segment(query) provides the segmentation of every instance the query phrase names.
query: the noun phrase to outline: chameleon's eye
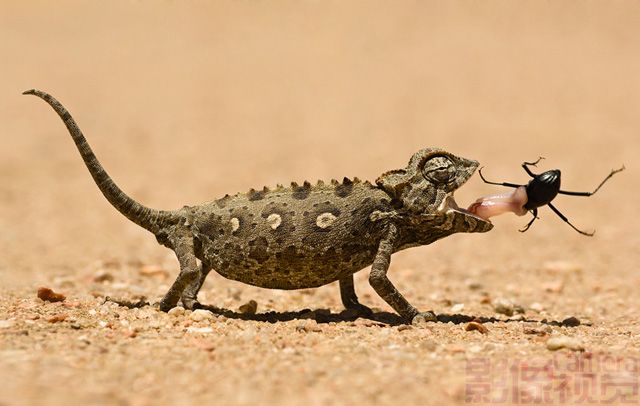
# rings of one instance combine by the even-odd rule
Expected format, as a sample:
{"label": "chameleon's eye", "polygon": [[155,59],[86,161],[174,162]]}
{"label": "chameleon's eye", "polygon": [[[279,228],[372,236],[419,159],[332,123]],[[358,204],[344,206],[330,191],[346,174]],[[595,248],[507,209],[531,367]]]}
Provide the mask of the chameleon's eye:
{"label": "chameleon's eye", "polygon": [[441,169],[436,169],[428,172],[427,176],[431,179],[439,183],[448,183],[450,176],[449,171],[445,168],[439,168]]}
{"label": "chameleon's eye", "polygon": [[451,182],[454,177],[454,168],[450,159],[444,156],[436,156],[426,161],[422,169],[423,175],[426,179],[436,184],[445,184]]}

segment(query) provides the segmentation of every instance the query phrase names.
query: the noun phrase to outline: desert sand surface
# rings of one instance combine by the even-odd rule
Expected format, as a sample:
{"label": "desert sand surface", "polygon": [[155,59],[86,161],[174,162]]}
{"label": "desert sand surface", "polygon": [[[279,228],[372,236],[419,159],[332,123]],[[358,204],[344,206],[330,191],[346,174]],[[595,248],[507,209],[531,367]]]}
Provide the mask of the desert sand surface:
{"label": "desert sand surface", "polygon": [[[56,1],[1,2],[0,13],[0,405],[301,404],[521,404],[640,403],[639,247],[640,125],[640,3],[631,1],[540,2],[226,1],[213,2],[143,1],[92,2]],[[517,232],[529,219],[508,214],[493,219],[494,229],[484,234],[457,234],[430,245],[394,254],[388,276],[418,309],[436,311],[439,322],[403,326],[368,284],[368,268],[355,275],[359,300],[375,309],[374,318],[353,318],[343,312],[337,283],[311,290],[285,291],[258,289],[210,273],[199,299],[225,312],[164,314],[152,306],[129,308],[104,299],[158,302],[177,274],[178,265],[173,253],[157,244],[153,236],[118,214],[97,190],[59,117],[42,101],[20,93],[33,87],[52,93],[71,111],[105,168],[124,191],[149,207],[173,209],[268,185],[357,176],[372,181],[384,171],[404,167],[414,151],[433,145],[479,162],[492,180],[527,183],[521,162],[545,156],[537,170],[561,168],[563,188],[589,192],[614,168],[627,167],[591,198],[560,196],[553,202],[578,228],[598,230],[593,238],[580,236],[545,207],[529,232]],[[484,184],[476,174],[455,195],[461,206],[505,189]],[[40,286],[65,295],[64,302],[50,303],[35,297]],[[478,319],[487,331],[466,330],[471,319]],[[257,315],[241,313],[251,300],[257,303]],[[550,350],[559,339],[569,348]]]}

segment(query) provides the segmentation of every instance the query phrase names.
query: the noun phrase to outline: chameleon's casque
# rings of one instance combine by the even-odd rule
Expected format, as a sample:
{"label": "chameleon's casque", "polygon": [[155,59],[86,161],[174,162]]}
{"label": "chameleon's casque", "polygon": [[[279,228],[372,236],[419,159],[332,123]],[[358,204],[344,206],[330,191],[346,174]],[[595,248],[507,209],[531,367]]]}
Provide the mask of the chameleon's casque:
{"label": "chameleon's casque", "polygon": [[354,289],[353,274],[372,264],[369,281],[378,294],[408,321],[420,314],[396,289],[386,276],[392,254],[406,248],[428,244],[457,232],[486,232],[493,227],[489,221],[458,207],[452,193],[470,178],[478,166],[478,162],[458,157],[441,149],[426,148],[414,154],[406,168],[383,173],[374,183],[346,178],[341,182],[292,184],[287,187],[279,186],[272,190],[266,188],[225,197],[205,204],[169,211],[148,208],[135,201],[118,188],[99,163],[77,125],[67,110],[51,96],[38,90],[31,90],[24,93],[35,95],[49,103],[66,125],[88,169],[103,194],[115,208],[132,221],[153,233],[160,243],[175,251],[181,267],[179,275],[160,303],[160,308],[166,311],[175,306],[180,299],[186,308],[198,307],[197,294],[211,268],[230,279],[265,288],[286,289],[313,288],[339,280],[342,301],[346,307],[367,313],[369,309],[359,303]]}

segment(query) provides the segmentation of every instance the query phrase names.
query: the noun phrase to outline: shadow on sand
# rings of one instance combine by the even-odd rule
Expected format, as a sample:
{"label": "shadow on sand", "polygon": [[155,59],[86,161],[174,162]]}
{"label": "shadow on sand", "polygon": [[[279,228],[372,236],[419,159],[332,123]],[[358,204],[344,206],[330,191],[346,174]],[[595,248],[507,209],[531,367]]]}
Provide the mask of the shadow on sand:
{"label": "shadow on sand", "polygon": [[[367,319],[380,324],[394,326],[407,323],[397,314],[383,311],[374,312],[368,315],[362,315],[350,310],[345,310],[338,313],[333,313],[328,309],[305,309],[297,311],[255,313],[255,314],[239,312],[202,304],[199,308],[210,311],[214,314],[233,319],[256,321],[273,323],[307,319],[314,320],[318,323],[343,322],[352,322],[359,318]],[[570,317],[561,321],[542,319],[528,319],[523,316],[519,316],[503,319],[494,317],[474,316],[459,314],[436,314],[437,322],[459,324],[471,322],[484,323],[496,323],[500,322],[511,323],[515,322],[528,323],[538,323],[552,326],[573,327],[581,325],[580,320],[575,317]],[[105,302],[109,301],[128,308],[138,308],[149,306],[149,302],[142,300],[134,302],[106,297]]]}

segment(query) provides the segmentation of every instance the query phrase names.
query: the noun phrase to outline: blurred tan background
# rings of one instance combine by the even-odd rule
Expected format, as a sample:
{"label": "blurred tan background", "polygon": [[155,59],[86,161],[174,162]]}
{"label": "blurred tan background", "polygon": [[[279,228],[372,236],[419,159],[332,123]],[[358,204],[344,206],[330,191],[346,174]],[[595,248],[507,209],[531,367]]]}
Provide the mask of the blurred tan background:
{"label": "blurred tan background", "polygon": [[[516,231],[529,220],[509,215],[494,219],[495,229],[487,235],[457,235],[427,248],[410,250],[394,256],[392,279],[415,295],[421,289],[416,274],[429,281],[429,273],[490,272],[498,285],[507,278],[513,283],[531,286],[544,282],[530,279],[543,261],[569,258],[588,268],[587,273],[623,290],[638,285],[638,203],[640,139],[640,3],[633,1],[606,2],[474,1],[272,1],[129,1],[99,2],[67,1],[0,2],[0,285],[5,292],[50,281],[54,276],[86,273],[95,261],[116,260],[174,264],[173,258],[151,236],[119,215],[98,192],[59,118],[40,100],[20,93],[34,87],[54,95],[71,111],[106,169],[126,192],[150,207],[175,208],[266,185],[353,176],[373,180],[382,172],[404,166],[415,150],[434,145],[480,161],[490,179],[524,183],[529,180],[519,164],[545,155],[539,170],[561,168],[564,189],[591,191],[610,170],[624,164],[627,168],[591,199],[559,197],[556,205],[581,229],[598,229],[592,240],[578,235],[547,209],[526,235]],[[461,205],[498,190],[475,177],[455,195]],[[211,274],[210,285],[244,287]],[[365,272],[358,276],[359,290],[369,292]],[[280,310],[300,307],[290,301],[273,305]],[[336,285],[324,289],[339,305]],[[435,307],[424,294],[418,305]],[[386,306],[374,295],[367,300],[380,307]],[[585,292],[579,291],[574,306],[578,308]]]}
{"label": "blurred tan background", "polygon": [[[0,83],[0,182],[2,194],[2,274],[20,263],[20,279],[42,266],[49,268],[82,263],[98,255],[141,255],[129,252],[132,245],[154,246],[145,233],[117,215],[96,190],[59,119],[40,101],[19,94],[32,87],[50,92],[71,110],[105,167],[123,189],[147,205],[168,209],[209,200],[225,194],[283,182],[357,176],[371,180],[387,169],[403,166],[414,151],[426,146],[439,146],[480,161],[494,180],[527,182],[519,163],[545,155],[542,168],[562,168],[564,186],[576,190],[590,190],[612,168],[624,163],[629,169],[591,201],[565,199],[558,204],[579,227],[597,226],[601,232],[633,221],[638,176],[640,83],[640,6],[634,2],[487,2],[214,2],[60,2],[2,2],[0,16],[0,53],[3,58]],[[556,238],[590,244],[547,213],[525,239]],[[480,194],[494,191],[474,180],[458,194],[460,203],[469,203]],[[512,232],[525,219],[497,219],[495,234],[505,233],[522,242],[523,237]],[[490,245],[491,236],[472,237]]]}

